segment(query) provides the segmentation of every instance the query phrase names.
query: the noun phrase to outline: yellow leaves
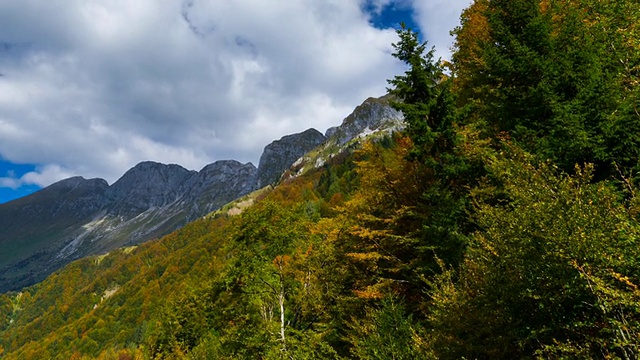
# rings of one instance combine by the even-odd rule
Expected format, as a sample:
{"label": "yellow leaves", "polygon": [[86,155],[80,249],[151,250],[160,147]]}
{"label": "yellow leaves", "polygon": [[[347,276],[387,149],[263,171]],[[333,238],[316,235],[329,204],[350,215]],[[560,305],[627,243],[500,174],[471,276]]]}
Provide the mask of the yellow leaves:
{"label": "yellow leaves", "polygon": [[550,0],[541,0],[540,3],[540,9],[541,13],[545,13],[549,10],[550,6]]}
{"label": "yellow leaves", "polygon": [[377,252],[364,252],[360,253],[347,253],[346,256],[357,261],[364,262],[379,261],[377,260],[384,259],[388,259],[389,257],[381,254]]}
{"label": "yellow leaves", "polygon": [[626,285],[631,289],[632,289],[634,293],[636,296],[640,296],[640,291],[639,287],[630,280],[629,277],[625,276],[610,269],[609,271],[610,271],[611,276],[620,282]]}
{"label": "yellow leaves", "polygon": [[[471,161],[478,162],[496,158],[496,152],[492,147],[492,139],[484,135],[480,125],[475,123],[464,126],[456,126],[455,131],[461,138],[459,149],[460,153]],[[505,137],[509,137],[507,133],[500,134]]]}
{"label": "yellow leaves", "polygon": [[475,239],[481,247],[482,248],[490,254],[495,257],[499,257],[499,255],[497,251],[490,241],[487,240],[486,237],[481,234],[475,235]]}
{"label": "yellow leaves", "polygon": [[407,137],[396,136],[394,146],[386,148],[379,144],[371,143],[365,143],[358,156],[363,160],[357,162],[357,170],[360,180],[360,189],[344,206],[354,214],[363,213],[373,213],[387,210],[403,204],[411,204],[415,202],[428,184],[425,182],[427,169],[419,163],[407,159],[413,147],[412,141]]}
{"label": "yellow leaves", "polygon": [[[384,260],[390,258],[372,250],[371,252],[357,252],[345,253],[346,257],[352,261],[357,267],[363,270],[370,272],[376,272],[379,268],[379,264],[380,260]],[[363,279],[367,281],[371,281],[373,279]]]}
{"label": "yellow leaves", "polygon": [[[602,271],[595,271],[601,274],[600,276],[593,273],[585,266],[581,266],[575,259],[570,261],[571,266],[579,272],[587,281],[588,285],[592,292],[610,300],[619,299],[625,297],[625,293],[630,294],[633,302],[637,302],[640,297],[640,287],[632,282],[630,278],[611,269],[603,269],[606,275],[602,274]],[[607,274],[626,287],[627,291],[622,290],[610,283],[605,279]]]}
{"label": "yellow leaves", "polygon": [[374,240],[381,237],[387,236],[391,234],[391,230],[377,230],[366,227],[360,226],[354,226],[350,228],[349,233],[362,239],[367,240]]}
{"label": "yellow leaves", "polygon": [[353,278],[351,289],[356,297],[364,299],[380,299],[389,285],[394,284],[394,291],[406,284],[398,281],[394,283],[387,278],[391,276],[404,280],[407,263],[403,258],[410,258],[410,243],[414,240],[411,235],[420,230],[420,223],[416,218],[421,215],[418,208],[423,202],[422,195],[430,185],[426,165],[408,159],[414,145],[409,137],[394,135],[393,141],[378,143],[365,143],[358,153],[357,171],[359,180],[359,188],[343,205],[334,207],[336,217],[322,219],[313,226],[313,233],[322,235],[324,246],[331,246],[342,260],[336,267],[341,272],[350,274]]}
{"label": "yellow leaves", "polygon": [[487,6],[487,0],[477,0],[461,14],[461,20],[462,26],[454,30],[456,38],[455,44],[454,67],[454,87],[457,89],[471,89],[474,76],[478,69],[484,68],[486,65],[482,55],[481,44],[490,38],[489,27],[485,13]]}
{"label": "yellow leaves", "polygon": [[377,284],[368,288],[364,290],[354,290],[354,294],[355,293],[357,297],[364,299],[380,299],[383,297],[383,293],[378,289],[376,287]]}
{"label": "yellow leaves", "polygon": [[362,299],[379,299],[383,298],[384,294],[384,289],[386,288],[386,284],[380,283],[376,283],[365,288],[361,290],[354,290],[354,294],[358,297]]}

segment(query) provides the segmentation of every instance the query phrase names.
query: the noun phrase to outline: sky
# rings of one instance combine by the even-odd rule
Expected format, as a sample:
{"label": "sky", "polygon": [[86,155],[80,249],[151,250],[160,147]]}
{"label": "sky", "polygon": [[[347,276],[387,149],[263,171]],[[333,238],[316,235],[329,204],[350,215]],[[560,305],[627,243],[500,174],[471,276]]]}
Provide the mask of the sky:
{"label": "sky", "polygon": [[388,80],[404,71],[404,65],[390,55],[400,21],[419,31],[440,58],[449,58],[452,39],[448,32],[458,25],[460,13],[472,0],[229,0],[166,0],[0,0],[0,204],[9,201],[68,177],[103,178],[111,184],[135,164],[147,160],[178,164],[195,171],[216,160],[231,159],[257,164],[263,148],[273,140],[314,127],[322,132],[338,124],[368,97],[385,95]]}

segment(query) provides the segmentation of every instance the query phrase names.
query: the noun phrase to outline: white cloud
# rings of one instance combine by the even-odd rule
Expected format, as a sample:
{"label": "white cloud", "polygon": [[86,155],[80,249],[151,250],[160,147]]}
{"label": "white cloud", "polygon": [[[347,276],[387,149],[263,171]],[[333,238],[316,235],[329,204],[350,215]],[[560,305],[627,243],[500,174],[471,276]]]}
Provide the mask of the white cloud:
{"label": "white cloud", "polygon": [[29,185],[34,184],[43,187],[61,179],[67,178],[73,176],[74,174],[63,168],[57,165],[47,165],[43,167],[36,169],[36,171],[29,172],[21,176],[20,181],[21,185]]}
{"label": "white cloud", "polygon": [[0,177],[0,187],[4,187],[14,189],[18,189],[21,185],[22,187],[22,183],[19,179],[12,177]]}
{"label": "white cloud", "polygon": [[[263,147],[281,136],[314,127],[322,131],[337,124],[368,96],[381,96],[385,92],[386,80],[401,72],[403,66],[390,56],[392,42],[397,40],[393,29],[382,30],[371,27],[357,0],[222,1],[208,0],[170,1],[140,0],[56,0],[48,1],[0,2],[0,71],[4,76],[0,77],[0,157],[13,162],[41,164],[40,168],[18,180],[43,186],[67,176],[101,177],[112,183],[129,168],[142,160],[178,163],[194,170],[214,160],[229,158],[256,163]],[[430,30],[433,8],[416,1],[422,24]],[[0,179],[0,186],[16,186],[16,179],[9,177]],[[375,0],[381,7],[390,0]],[[448,10],[448,2],[438,3]]]}
{"label": "white cloud", "polygon": [[450,59],[451,55],[451,48],[454,39],[450,35],[450,31],[460,25],[460,17],[462,10],[471,4],[473,0],[413,0],[413,6],[416,12],[416,21],[427,40],[430,47],[435,45],[436,51],[436,56],[446,59]]}
{"label": "white cloud", "polygon": [[378,15],[381,14],[384,8],[395,2],[391,0],[371,0],[367,2],[369,6],[370,6],[373,13]]}
{"label": "white cloud", "polygon": [[26,185],[36,185],[42,187],[46,186],[61,179],[67,178],[73,176],[74,174],[56,165],[47,165],[33,171],[25,173],[20,178],[16,177],[14,173],[10,172],[7,177],[0,177],[0,187],[5,187],[13,189],[17,189]]}

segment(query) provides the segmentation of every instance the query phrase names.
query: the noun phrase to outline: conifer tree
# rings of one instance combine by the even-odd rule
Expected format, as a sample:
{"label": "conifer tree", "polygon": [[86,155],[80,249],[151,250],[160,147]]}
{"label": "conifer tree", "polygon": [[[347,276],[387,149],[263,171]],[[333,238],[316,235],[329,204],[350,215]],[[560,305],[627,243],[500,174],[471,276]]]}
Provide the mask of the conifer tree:
{"label": "conifer tree", "polygon": [[392,55],[405,63],[408,67],[404,75],[399,75],[388,81],[393,87],[389,89],[389,93],[395,96],[399,101],[391,103],[398,110],[403,112],[407,126],[407,133],[415,145],[414,156],[432,166],[437,165],[439,156],[452,150],[455,140],[455,134],[452,127],[454,115],[453,108],[453,97],[450,90],[450,81],[444,74],[443,67],[433,59],[434,49],[426,51],[427,43],[419,41],[419,34],[402,24],[402,28],[397,31],[400,41],[392,45],[396,50]]}
{"label": "conifer tree", "polygon": [[463,155],[459,147],[460,144],[456,121],[459,113],[456,108],[451,78],[445,74],[441,61],[434,61],[434,49],[427,51],[427,42],[420,42],[418,33],[403,25],[398,31],[399,41],[393,45],[396,51],[392,55],[406,64],[407,68],[404,74],[395,77],[388,83],[393,86],[389,91],[398,100],[391,105],[403,112],[407,126],[406,133],[414,144],[408,159],[419,162],[428,169],[422,173],[423,190],[415,195],[417,200],[415,216],[423,220],[419,231],[413,234],[418,240],[415,246],[415,253],[424,255],[413,263],[423,266],[431,271],[438,271],[434,261],[435,256],[444,259],[447,264],[455,266],[461,258],[464,246],[463,234],[470,229],[466,214],[467,203],[466,198],[467,186],[483,170],[474,166]]}
{"label": "conifer tree", "polygon": [[640,141],[637,135],[640,128],[640,114],[637,110],[638,94],[639,61],[637,24],[640,20],[640,6],[637,2],[573,0],[568,1],[508,0],[476,0],[462,15],[462,25],[453,32],[457,37],[453,65],[456,89],[461,95],[461,105],[472,107],[474,116],[487,123],[491,133],[507,132],[520,146],[545,159],[551,159],[564,171],[571,172],[575,164],[589,162],[596,164],[595,180],[618,175],[620,169],[627,174],[637,168]]}

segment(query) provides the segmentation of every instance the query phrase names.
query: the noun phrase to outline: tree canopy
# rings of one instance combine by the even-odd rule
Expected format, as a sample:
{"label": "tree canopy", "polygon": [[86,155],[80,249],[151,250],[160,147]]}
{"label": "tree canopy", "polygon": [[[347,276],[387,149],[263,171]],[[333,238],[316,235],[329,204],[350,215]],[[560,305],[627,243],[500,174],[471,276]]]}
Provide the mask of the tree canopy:
{"label": "tree canopy", "polygon": [[453,359],[570,358],[637,359],[640,355],[640,200],[637,188],[640,147],[639,77],[640,73],[640,3],[617,0],[476,0],[462,13],[451,63],[444,65],[414,30],[401,26],[392,55],[405,65],[405,72],[389,80],[392,105],[405,114],[406,130],[391,134],[379,134],[345,148],[322,165],[252,196],[251,205],[235,217],[223,211],[199,220],[157,241],[74,262],[35,287],[0,295],[0,355],[7,359],[41,358],[160,359],[346,359]]}

